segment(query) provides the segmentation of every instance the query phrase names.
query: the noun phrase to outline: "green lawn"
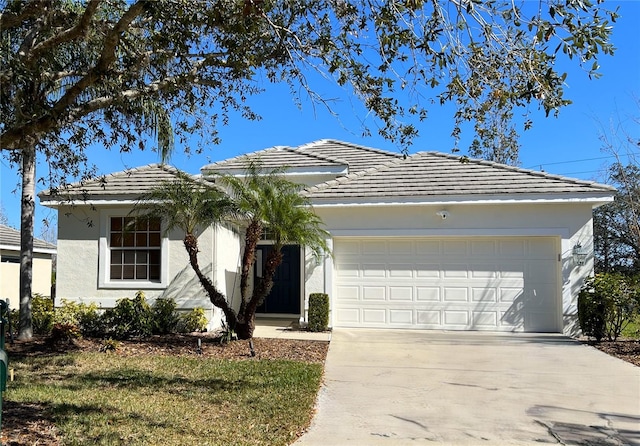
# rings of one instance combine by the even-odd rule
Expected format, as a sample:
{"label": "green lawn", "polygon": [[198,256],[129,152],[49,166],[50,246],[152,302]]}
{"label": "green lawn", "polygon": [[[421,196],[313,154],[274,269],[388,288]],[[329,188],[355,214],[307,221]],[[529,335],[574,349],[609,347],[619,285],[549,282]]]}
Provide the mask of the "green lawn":
{"label": "green lawn", "polygon": [[64,445],[283,445],[291,443],[310,421],[322,374],[322,365],[288,361],[260,360],[233,361],[201,358],[148,356],[134,358],[102,353],[74,353],[30,358],[12,362],[16,377],[5,394],[5,400],[43,405],[62,434]]}
{"label": "green lawn", "polygon": [[630,323],[626,326],[622,332],[622,337],[625,337],[635,339],[640,339],[640,315],[635,318],[635,320]]}

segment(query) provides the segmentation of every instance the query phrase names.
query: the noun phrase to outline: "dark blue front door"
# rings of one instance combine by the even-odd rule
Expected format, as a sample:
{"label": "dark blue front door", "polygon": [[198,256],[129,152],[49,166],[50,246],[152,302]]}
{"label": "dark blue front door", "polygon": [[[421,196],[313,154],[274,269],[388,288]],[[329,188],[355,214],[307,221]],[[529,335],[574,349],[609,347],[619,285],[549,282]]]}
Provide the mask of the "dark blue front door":
{"label": "dark blue front door", "polygon": [[[300,314],[300,247],[296,245],[287,245],[282,248],[283,259],[282,263],[278,268],[274,277],[274,284],[272,290],[263,303],[258,309],[256,313],[271,314]],[[262,269],[268,253],[273,247],[265,245],[256,247],[262,253],[257,255],[256,263],[261,260],[262,264],[257,266],[254,270],[254,283],[258,283]]]}

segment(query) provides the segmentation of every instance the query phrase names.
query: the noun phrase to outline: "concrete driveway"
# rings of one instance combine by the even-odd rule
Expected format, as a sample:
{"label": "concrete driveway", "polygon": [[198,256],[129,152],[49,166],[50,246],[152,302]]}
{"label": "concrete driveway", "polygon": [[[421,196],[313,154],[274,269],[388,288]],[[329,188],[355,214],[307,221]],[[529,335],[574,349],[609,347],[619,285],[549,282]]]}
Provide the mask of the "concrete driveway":
{"label": "concrete driveway", "polygon": [[607,445],[640,444],[640,368],[611,357],[592,348],[558,335],[546,335],[384,330],[336,329],[333,334],[326,363],[324,384],[319,396],[316,415],[309,431],[295,444],[306,445],[389,445],[412,444],[487,445],[554,444]]}

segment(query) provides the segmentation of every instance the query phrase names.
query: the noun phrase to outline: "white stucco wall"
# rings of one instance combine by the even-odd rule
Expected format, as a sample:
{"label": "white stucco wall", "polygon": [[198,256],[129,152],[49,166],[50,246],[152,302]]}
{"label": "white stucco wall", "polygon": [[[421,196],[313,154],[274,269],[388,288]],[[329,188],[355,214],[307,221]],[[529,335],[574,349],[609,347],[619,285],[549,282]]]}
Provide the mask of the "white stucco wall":
{"label": "white stucco wall", "polygon": [[[584,266],[575,266],[572,259],[572,247],[579,242],[593,253],[592,207],[591,203],[559,204],[486,204],[408,205],[365,206],[351,207],[342,206],[328,207],[316,206],[315,211],[321,217],[332,236],[354,237],[361,236],[402,237],[495,236],[556,236],[560,246],[558,271],[561,287],[564,332],[569,335],[577,333],[577,310],[576,305],[577,293],[586,277],[592,273],[593,267],[592,254]],[[326,292],[332,295],[333,269],[331,258],[327,258],[322,265],[306,271],[305,276],[305,293],[307,297],[310,292]],[[437,213],[445,209],[449,216],[443,220]]]}
{"label": "white stucco wall", "polygon": [[[119,298],[132,298],[138,290],[142,290],[150,301],[158,297],[170,297],[175,299],[179,308],[186,309],[197,307],[205,308],[208,317],[212,318],[212,305],[203,290],[189,263],[187,254],[182,241],[183,234],[175,230],[166,235],[162,245],[164,261],[162,274],[167,283],[162,284],[146,284],[142,283],[122,284],[115,283],[101,284],[100,275],[104,274],[99,267],[101,251],[106,246],[104,238],[108,216],[120,214],[126,215],[129,209],[123,208],[105,207],[95,211],[86,206],[77,206],[59,209],[59,217],[57,284],[57,295],[59,299],[69,299],[86,303],[95,302],[103,308],[113,307]],[[199,264],[202,271],[213,279],[214,245],[214,232],[212,228],[206,228],[199,233]]]}

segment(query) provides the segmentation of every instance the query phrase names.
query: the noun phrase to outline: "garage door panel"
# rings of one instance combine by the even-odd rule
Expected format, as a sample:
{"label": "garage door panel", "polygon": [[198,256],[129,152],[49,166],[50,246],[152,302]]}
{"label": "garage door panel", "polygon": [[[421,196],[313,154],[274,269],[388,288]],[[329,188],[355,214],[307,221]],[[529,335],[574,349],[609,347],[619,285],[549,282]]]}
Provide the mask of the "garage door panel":
{"label": "garage door panel", "polygon": [[389,320],[391,324],[396,325],[403,325],[410,326],[414,324],[413,317],[413,310],[389,310]]}
{"label": "garage door panel", "polygon": [[423,287],[419,286],[416,287],[417,295],[417,301],[421,301],[436,302],[440,301],[440,287]]}
{"label": "garage door panel", "polygon": [[469,325],[470,319],[468,311],[454,310],[444,310],[444,328],[456,328],[451,326],[456,326],[465,327]]}
{"label": "garage door panel", "polygon": [[362,314],[362,322],[365,324],[374,324],[372,325],[387,324],[386,315],[386,310],[382,309],[363,309]]}
{"label": "garage door panel", "polygon": [[414,289],[413,287],[399,287],[389,286],[389,300],[394,301],[405,301],[409,302],[413,301],[413,297]]}
{"label": "garage door panel", "polygon": [[465,241],[447,241],[449,240],[443,242],[443,255],[464,255],[468,254],[468,243]]}
{"label": "garage door panel", "polygon": [[492,303],[497,302],[497,290],[494,288],[483,288],[472,288],[472,302],[490,302]]}
{"label": "garage door panel", "polygon": [[380,263],[373,264],[375,263],[367,263],[362,265],[362,276],[368,278],[382,278],[386,277],[387,265]]}
{"label": "garage door panel", "polygon": [[338,286],[336,290],[338,295],[336,296],[338,301],[358,301],[360,293],[360,287],[356,285],[351,286]]}
{"label": "garage door panel", "polygon": [[444,287],[444,302],[466,302],[469,300],[468,289],[466,288],[462,288]]}
{"label": "garage door panel", "polygon": [[417,264],[416,267],[416,278],[423,278],[427,279],[432,278],[440,278],[440,268],[439,264]]}
{"label": "garage door panel", "polygon": [[412,264],[406,263],[408,264],[389,264],[388,269],[389,267],[389,276],[392,278],[410,278],[414,277],[414,268]]}
{"label": "garage door panel", "polygon": [[473,326],[479,328],[485,327],[490,328],[498,326],[498,313],[494,311],[473,311]]}
{"label": "garage door panel", "polygon": [[362,287],[362,301],[382,301],[386,300],[386,288],[382,286],[374,287],[370,286]]}
{"label": "garage door panel", "polygon": [[336,294],[333,303],[335,326],[403,327],[462,330],[555,331],[559,329],[559,304],[558,267],[555,238],[508,238],[492,239],[446,239],[436,240],[414,239],[335,239]]}
{"label": "garage door panel", "polygon": [[446,278],[466,278],[469,276],[468,267],[466,264],[455,264],[450,263],[442,265],[443,275]]}

